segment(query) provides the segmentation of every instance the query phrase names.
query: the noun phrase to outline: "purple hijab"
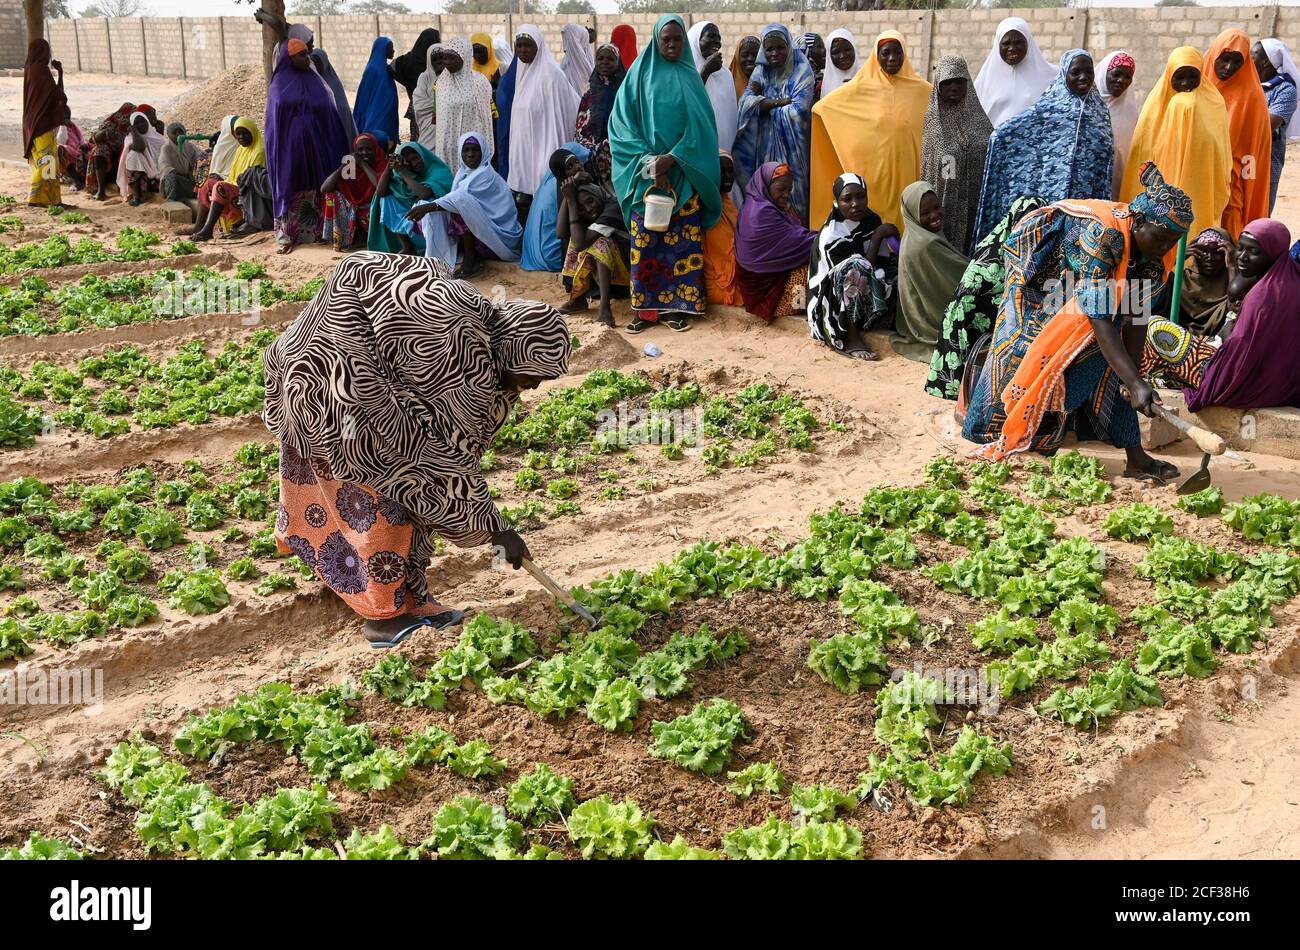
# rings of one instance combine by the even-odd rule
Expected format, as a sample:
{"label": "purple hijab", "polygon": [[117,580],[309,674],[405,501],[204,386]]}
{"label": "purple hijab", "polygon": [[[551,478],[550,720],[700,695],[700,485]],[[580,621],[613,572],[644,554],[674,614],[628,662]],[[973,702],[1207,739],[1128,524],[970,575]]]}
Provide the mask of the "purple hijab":
{"label": "purple hijab", "polygon": [[1300,373],[1296,371],[1295,356],[1300,350],[1300,312],[1295,301],[1300,300],[1300,265],[1286,253],[1291,237],[1285,225],[1275,219],[1256,219],[1244,228],[1275,261],[1245,297],[1239,318],[1229,338],[1209,360],[1199,388],[1184,390],[1188,408],[1194,412],[1210,406],[1250,409],[1280,406],[1300,407]]}
{"label": "purple hijab", "polygon": [[287,56],[276,65],[269,89],[267,111],[264,131],[268,174],[270,179],[275,217],[285,217],[291,199],[300,192],[317,190],[326,177],[338,167],[349,146],[332,92],[313,69],[298,70]]}
{"label": "purple hijab", "polygon": [[781,209],[773,203],[767,192],[779,163],[770,162],[761,165],[746,185],[744,201],[736,230],[736,254],[738,262],[748,271],[758,274],[789,272],[808,263],[811,249],[817,238],[817,233],[803,226],[794,212]]}

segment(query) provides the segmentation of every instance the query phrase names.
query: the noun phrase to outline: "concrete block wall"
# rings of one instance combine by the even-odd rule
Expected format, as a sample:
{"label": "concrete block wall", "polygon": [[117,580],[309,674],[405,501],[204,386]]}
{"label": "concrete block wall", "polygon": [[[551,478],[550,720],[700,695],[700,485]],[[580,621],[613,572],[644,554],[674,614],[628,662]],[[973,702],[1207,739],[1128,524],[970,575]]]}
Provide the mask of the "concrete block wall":
{"label": "concrete block wall", "polygon": [[0,67],[9,68],[21,68],[25,65],[27,45],[25,16],[22,3],[17,0],[7,0],[0,8]]}
{"label": "concrete block wall", "polygon": [[[874,38],[887,28],[902,32],[915,67],[927,76],[941,54],[964,55],[974,76],[990,52],[996,24],[1006,15],[1026,18],[1046,56],[1055,63],[1071,47],[1082,46],[1098,58],[1116,48],[1125,48],[1137,59],[1136,94],[1143,97],[1159,78],[1170,51],[1182,44],[1204,50],[1223,29],[1237,25],[1254,38],[1277,35],[1295,52],[1300,51],[1300,6],[1125,8],[1112,7],[918,11],[900,10],[842,13],[697,13],[686,15],[687,23],[708,19],[720,27],[727,62],[741,36],[759,33],[768,22],[784,22],[795,35],[809,29],[825,35],[842,25],[854,32],[860,56],[871,55]],[[114,19],[47,20],[47,38],[67,71],[208,78],[231,66],[261,62],[262,29],[251,17],[146,18]],[[523,23],[537,23],[557,59],[562,56],[561,27],[570,21],[595,26],[599,42],[607,41],[614,26],[626,22],[635,28],[641,45],[649,41],[658,14],[578,16],[516,16],[415,14],[399,16],[303,17],[348,87],[358,83],[375,36],[389,35],[398,54],[410,49],[422,29],[437,27],[445,37],[483,32],[505,36],[509,42]],[[7,7],[0,7],[0,28],[3,24]]]}

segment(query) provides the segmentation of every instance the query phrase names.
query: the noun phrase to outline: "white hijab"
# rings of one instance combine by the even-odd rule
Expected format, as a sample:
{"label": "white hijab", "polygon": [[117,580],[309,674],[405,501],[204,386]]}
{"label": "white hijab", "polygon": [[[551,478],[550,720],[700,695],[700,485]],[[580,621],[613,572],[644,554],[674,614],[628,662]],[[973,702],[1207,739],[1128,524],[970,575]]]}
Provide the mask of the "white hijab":
{"label": "white hijab", "polygon": [[[712,74],[704,85],[713,109],[717,131],[719,148],[727,152],[731,151],[737,132],[737,116],[738,104],[733,76],[726,65]],[[703,67],[704,60],[700,48],[702,34],[706,27],[713,25],[706,21],[692,25],[688,33],[689,46],[697,72]]]}
{"label": "white hijab", "polygon": [[[1288,75],[1295,83],[1300,92],[1300,73],[1285,44],[1275,38],[1264,38],[1261,42],[1270,62],[1279,73]],[[1300,139],[1300,108],[1293,114],[1286,129],[1286,136],[1290,139]]]}
{"label": "white hijab", "polygon": [[209,169],[209,174],[228,180],[239,144],[234,135],[234,124],[237,119],[237,115],[231,114],[221,120],[218,137],[213,148]]}
{"label": "white hijab", "polygon": [[[825,98],[829,94],[839,88],[857,73],[861,64],[861,55],[858,50],[855,37],[849,30],[841,28],[831,32],[826,41],[827,58],[822,81],[821,98]],[[834,65],[830,53],[831,47],[835,39],[844,39],[853,47],[855,54],[854,64],[847,70],[841,70]]]}
{"label": "white hijab", "polygon": [[562,41],[564,54],[563,71],[581,98],[590,87],[590,78],[595,64],[588,33],[585,26],[574,23],[564,24],[562,31]]}
{"label": "white hijab", "polygon": [[494,150],[493,136],[483,136],[480,130],[493,128],[491,113],[492,91],[489,80],[472,68],[472,46],[465,37],[454,37],[442,44],[444,51],[454,52],[462,58],[462,68],[454,74],[445,68],[436,85],[436,146],[433,150],[454,173],[460,169],[461,162],[460,151],[463,137],[471,133],[480,139],[483,152],[483,164],[490,163]]}
{"label": "white hijab", "polygon": [[580,97],[550,52],[540,29],[534,25],[523,25],[518,35],[527,35],[536,45],[537,53],[532,63],[517,62],[515,94],[511,112],[510,138],[509,185],[514,192],[533,195],[549,167],[549,158],[554,151],[573,139]]}
{"label": "white hijab", "polygon": [[435,110],[436,102],[436,89],[439,76],[433,65],[433,56],[443,50],[443,43],[435,43],[430,46],[426,55],[426,68],[420,75],[411,98],[412,109],[417,125],[419,144],[436,153],[438,140]]}
{"label": "white hijab", "polygon": [[493,51],[498,62],[500,74],[503,75],[509,67],[514,58],[513,46],[507,43],[503,36],[498,35],[493,37]]}
{"label": "white hijab", "polygon": [[[1009,119],[1033,105],[1060,71],[1045,58],[1032,34],[1029,24],[1022,17],[1006,17],[998,26],[991,50],[975,81],[975,87],[979,100],[995,129]],[[1002,38],[1010,31],[1020,32],[1026,38],[1028,47],[1024,59],[1014,67],[1009,65],[1001,58],[999,47]]]}
{"label": "white hijab", "polygon": [[131,149],[133,137],[129,132],[125,139],[117,177],[119,192],[125,198],[129,193],[129,183],[128,172],[134,171],[143,172],[151,179],[160,179],[159,156],[162,148],[167,140],[152,124],[143,112],[137,111],[131,114],[129,122],[134,132],[134,123],[137,117],[145,118],[149,130],[145,133],[145,147],[143,151],[136,151]]}

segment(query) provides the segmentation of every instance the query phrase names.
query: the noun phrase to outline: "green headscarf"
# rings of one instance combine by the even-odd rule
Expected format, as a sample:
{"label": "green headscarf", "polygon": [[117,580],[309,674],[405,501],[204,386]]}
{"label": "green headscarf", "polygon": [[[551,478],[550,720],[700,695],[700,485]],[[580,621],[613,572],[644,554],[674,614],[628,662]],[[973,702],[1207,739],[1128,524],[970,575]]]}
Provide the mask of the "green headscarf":
{"label": "green headscarf", "polygon": [[928,182],[920,181],[907,186],[902,192],[901,205],[905,228],[899,252],[898,264],[896,330],[890,339],[895,351],[909,359],[921,362],[930,362],[940,334],[946,308],[963,276],[969,260],[949,242],[942,232],[930,232],[920,224],[920,204],[924,195],[935,190]]}
{"label": "green headscarf", "polygon": [[[430,150],[415,142],[406,142],[396,150],[392,163],[400,162],[403,151],[415,150],[423,158],[425,172],[419,181],[432,189],[434,198],[443,196],[452,189],[453,177],[449,167]],[[383,226],[381,219],[381,198],[377,189],[371,204],[370,223],[367,239],[367,249],[392,253],[401,253],[403,249],[395,234]],[[417,197],[394,166],[387,193],[408,209],[422,199]]]}
{"label": "green headscarf", "polygon": [[[653,180],[642,177],[642,161],[646,155],[672,154],[676,163],[669,176],[676,195],[676,212],[694,195],[698,195],[702,206],[702,226],[707,229],[716,222],[721,213],[720,176],[717,135],[713,109],[685,39],[686,29],[682,16],[671,14],[659,18],[652,37],[630,68],[617,93],[608,124],[613,183],[624,216],[629,222],[633,210],[644,215],[644,197]],[[683,30],[683,55],[674,63],[663,58],[657,45],[660,34],[666,25],[674,22]]]}

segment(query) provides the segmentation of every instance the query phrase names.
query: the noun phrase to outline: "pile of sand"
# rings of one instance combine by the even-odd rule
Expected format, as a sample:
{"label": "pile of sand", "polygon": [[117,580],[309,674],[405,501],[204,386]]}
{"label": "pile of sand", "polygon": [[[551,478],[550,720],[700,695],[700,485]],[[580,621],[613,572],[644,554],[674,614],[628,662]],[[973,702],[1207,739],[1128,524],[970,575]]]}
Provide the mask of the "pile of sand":
{"label": "pile of sand", "polygon": [[179,121],[191,132],[214,132],[219,129],[221,120],[228,114],[247,115],[254,118],[260,128],[266,111],[267,87],[261,63],[237,65],[198,86],[178,99],[166,117],[166,121]]}

